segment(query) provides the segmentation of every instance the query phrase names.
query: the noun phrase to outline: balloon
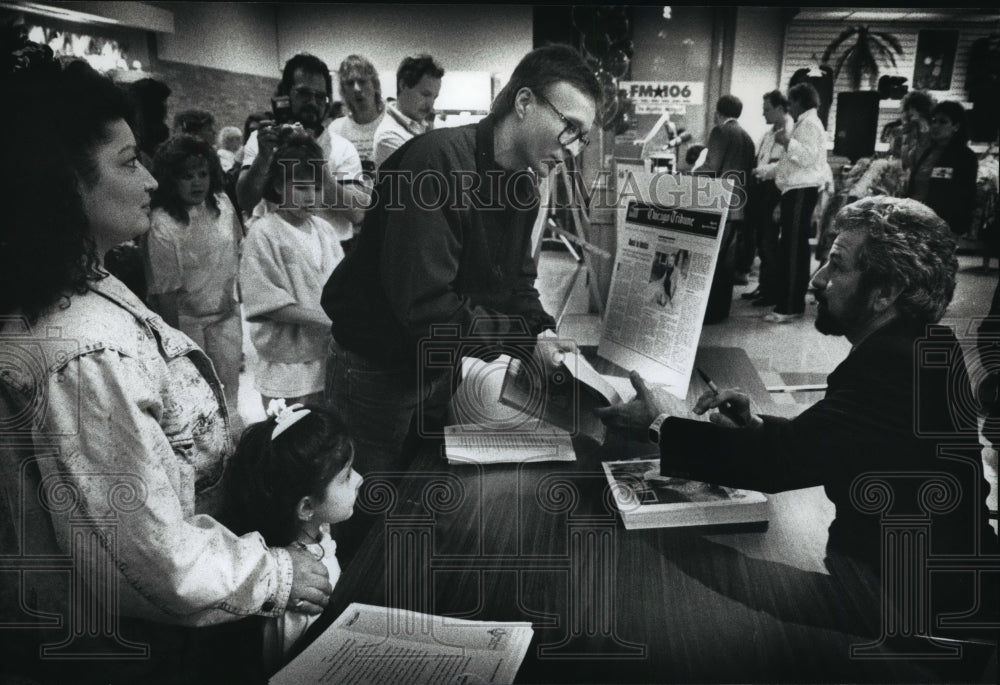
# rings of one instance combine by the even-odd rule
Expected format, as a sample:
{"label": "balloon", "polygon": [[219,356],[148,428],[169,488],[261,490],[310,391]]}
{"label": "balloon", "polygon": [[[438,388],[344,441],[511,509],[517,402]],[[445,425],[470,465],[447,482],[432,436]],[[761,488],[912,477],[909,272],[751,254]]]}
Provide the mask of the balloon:
{"label": "balloon", "polygon": [[624,77],[628,70],[630,65],[630,60],[627,54],[621,50],[612,50],[603,64],[604,68],[610,73],[617,78]]}
{"label": "balloon", "polygon": [[610,42],[606,34],[600,29],[593,33],[585,34],[583,42],[584,47],[588,53],[602,60],[607,57],[610,46]]}
{"label": "balloon", "polygon": [[597,14],[594,7],[589,5],[577,5],[572,8],[571,14],[571,18],[573,26],[579,33],[586,35],[594,31],[597,23]]}
{"label": "balloon", "polygon": [[603,28],[612,42],[627,39],[629,35],[629,22],[626,16],[622,14],[615,13],[602,23]]}
{"label": "balloon", "polygon": [[625,39],[612,43],[611,48],[613,50],[620,50],[626,54],[630,59],[634,53],[634,45],[633,40]]}

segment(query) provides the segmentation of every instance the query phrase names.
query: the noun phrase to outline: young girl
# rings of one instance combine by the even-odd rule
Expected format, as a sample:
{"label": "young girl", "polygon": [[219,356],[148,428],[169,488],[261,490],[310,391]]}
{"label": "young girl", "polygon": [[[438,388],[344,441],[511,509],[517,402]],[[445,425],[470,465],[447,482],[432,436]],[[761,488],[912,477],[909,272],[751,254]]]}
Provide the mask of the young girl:
{"label": "young girl", "polygon": [[242,330],[235,288],[242,230],[233,205],[222,191],[222,174],[217,155],[209,144],[193,136],[180,134],[161,145],[154,158],[154,174],[159,185],[152,197],[151,229],[146,239],[146,250],[150,304],[166,321],[191,337],[208,355],[222,384],[231,416],[236,417],[242,342]]}
{"label": "young girl", "polygon": [[[336,543],[330,538],[330,525],[351,517],[362,478],[353,468],[354,447],[340,422],[327,410],[318,406],[286,405],[284,400],[273,400],[268,407],[269,420],[251,425],[244,433],[227,469],[225,522],[238,535],[258,530],[269,546],[297,546],[313,555],[327,567],[330,584],[335,586],[340,574],[340,567],[336,557]],[[280,617],[266,620],[264,626],[264,653],[267,664],[274,670],[315,618],[292,610]]]}
{"label": "young girl", "polygon": [[256,387],[267,407],[272,398],[285,398],[288,402],[319,403],[323,401],[325,367],[331,322],[322,309],[320,303],[323,286],[344,255],[331,224],[313,215],[322,187],[321,166],[314,161],[324,159],[320,148],[308,133],[289,127],[283,131],[273,154],[262,201],[257,205],[250,220],[240,268],[240,279],[244,309],[258,357],[254,370]]}

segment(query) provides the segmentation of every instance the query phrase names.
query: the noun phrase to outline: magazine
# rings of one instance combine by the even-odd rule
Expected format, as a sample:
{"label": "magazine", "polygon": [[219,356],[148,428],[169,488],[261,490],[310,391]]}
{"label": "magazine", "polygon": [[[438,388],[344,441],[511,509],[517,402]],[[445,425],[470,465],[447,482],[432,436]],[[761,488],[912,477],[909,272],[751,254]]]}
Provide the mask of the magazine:
{"label": "magazine", "polygon": [[769,519],[769,507],[766,497],[760,492],[726,487],[702,482],[661,475],[659,458],[608,462],[602,464],[617,507],[626,529],[744,524],[762,524]]}
{"label": "magazine", "polygon": [[352,603],[327,630],[269,681],[270,685],[306,685],[317,683],[344,685],[397,685],[405,682],[413,685],[447,683],[512,683],[531,641],[533,630],[529,622],[492,622],[455,619],[378,606]]}

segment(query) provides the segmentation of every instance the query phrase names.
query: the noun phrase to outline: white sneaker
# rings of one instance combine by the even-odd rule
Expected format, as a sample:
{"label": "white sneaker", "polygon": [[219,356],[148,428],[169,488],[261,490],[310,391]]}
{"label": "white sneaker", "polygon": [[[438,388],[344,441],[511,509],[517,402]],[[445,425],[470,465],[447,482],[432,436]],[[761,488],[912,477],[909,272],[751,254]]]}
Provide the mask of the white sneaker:
{"label": "white sneaker", "polygon": [[793,314],[782,314],[774,312],[766,314],[763,318],[764,321],[770,323],[786,323],[803,318],[803,313]]}

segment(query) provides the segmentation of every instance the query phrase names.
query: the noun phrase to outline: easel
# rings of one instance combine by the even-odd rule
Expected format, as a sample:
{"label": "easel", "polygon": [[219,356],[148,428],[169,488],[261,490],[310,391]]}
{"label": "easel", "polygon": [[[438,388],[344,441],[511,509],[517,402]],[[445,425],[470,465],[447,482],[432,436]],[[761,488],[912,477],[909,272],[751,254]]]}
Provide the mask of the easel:
{"label": "easel", "polygon": [[[541,184],[540,191],[542,202],[533,232],[533,250],[536,266],[540,257],[542,239],[546,231],[553,233],[565,246],[578,263],[569,287],[566,291],[556,319],[557,329],[565,315],[570,299],[582,275],[587,281],[588,289],[592,302],[603,320],[604,306],[596,278],[596,272],[590,260],[595,255],[605,259],[612,259],[611,253],[590,243],[589,238],[591,227],[588,214],[585,208],[589,200],[578,175],[567,173],[566,165],[557,165]],[[572,225],[562,229],[552,215],[558,205],[557,200],[559,187],[564,190],[568,203],[565,208],[572,217]]]}

